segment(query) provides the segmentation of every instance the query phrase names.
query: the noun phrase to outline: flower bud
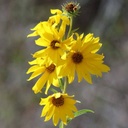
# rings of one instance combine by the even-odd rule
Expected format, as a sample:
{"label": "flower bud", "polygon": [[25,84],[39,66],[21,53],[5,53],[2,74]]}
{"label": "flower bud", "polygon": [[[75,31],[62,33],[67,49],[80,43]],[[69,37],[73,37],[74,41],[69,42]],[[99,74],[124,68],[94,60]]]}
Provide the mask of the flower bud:
{"label": "flower bud", "polygon": [[70,16],[74,16],[78,15],[79,11],[80,8],[79,3],[74,2],[70,2],[65,4],[62,6],[62,9],[64,13],[65,14],[70,17]]}

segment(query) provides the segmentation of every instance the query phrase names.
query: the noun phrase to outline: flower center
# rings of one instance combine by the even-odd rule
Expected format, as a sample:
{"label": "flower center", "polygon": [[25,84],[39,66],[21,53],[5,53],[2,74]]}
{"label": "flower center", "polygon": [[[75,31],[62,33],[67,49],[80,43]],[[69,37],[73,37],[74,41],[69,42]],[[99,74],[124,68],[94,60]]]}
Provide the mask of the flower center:
{"label": "flower center", "polygon": [[77,64],[81,62],[82,62],[83,56],[80,52],[77,52],[73,54],[72,57],[73,62]]}
{"label": "flower center", "polygon": [[53,105],[55,105],[57,107],[62,106],[64,103],[64,98],[61,96],[58,98],[53,97],[52,101]]}
{"label": "flower center", "polygon": [[60,47],[56,46],[56,43],[61,43],[57,40],[53,40],[51,43],[51,47],[54,49],[58,49]]}
{"label": "flower center", "polygon": [[73,3],[68,3],[66,7],[65,8],[67,12],[72,12],[73,14],[74,10],[75,12],[77,8],[75,4]]}
{"label": "flower center", "polygon": [[55,69],[55,65],[53,64],[52,64],[46,68],[49,73],[52,73]]}

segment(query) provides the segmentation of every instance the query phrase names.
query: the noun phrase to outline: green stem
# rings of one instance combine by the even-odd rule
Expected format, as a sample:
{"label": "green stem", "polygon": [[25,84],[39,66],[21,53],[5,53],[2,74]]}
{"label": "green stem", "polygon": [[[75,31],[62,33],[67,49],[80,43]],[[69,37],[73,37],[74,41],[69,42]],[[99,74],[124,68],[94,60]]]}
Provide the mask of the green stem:
{"label": "green stem", "polygon": [[69,78],[65,77],[64,86],[63,93],[66,93],[66,91],[68,83],[68,79]]}
{"label": "green stem", "polygon": [[61,120],[59,127],[60,128],[64,128],[64,124]]}
{"label": "green stem", "polygon": [[64,123],[62,121],[62,128],[64,128]]}
{"label": "green stem", "polygon": [[68,30],[67,39],[71,34],[71,33],[73,22],[73,17],[70,17],[70,23],[69,32]]}

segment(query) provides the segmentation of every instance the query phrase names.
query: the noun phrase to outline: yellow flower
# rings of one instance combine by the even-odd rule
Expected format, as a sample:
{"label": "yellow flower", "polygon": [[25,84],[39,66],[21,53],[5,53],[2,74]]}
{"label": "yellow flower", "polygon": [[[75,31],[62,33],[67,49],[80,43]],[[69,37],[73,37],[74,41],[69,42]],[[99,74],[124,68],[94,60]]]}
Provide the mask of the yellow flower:
{"label": "yellow flower", "polygon": [[[44,21],[39,23],[33,28],[30,30],[35,31],[27,36],[27,37],[38,36],[38,35],[41,36],[42,36],[42,35],[44,31],[44,28],[46,30],[47,29],[52,26],[52,27],[56,28],[57,26],[58,25],[59,25],[62,20],[62,24],[66,26],[67,25],[69,25],[69,18],[67,16],[63,15],[61,10],[57,9],[51,9],[51,13],[54,14],[56,15],[54,15],[50,17],[49,17],[48,21]],[[50,27],[47,27],[48,26]]]}
{"label": "yellow flower", "polygon": [[50,18],[49,16],[48,22],[52,25],[57,26],[60,22],[62,20],[64,24],[69,25],[69,18],[67,16],[63,15],[62,11],[58,9],[51,9],[51,13],[56,15],[51,16]]}
{"label": "yellow flower", "polygon": [[63,15],[61,10],[57,9],[51,9],[51,13],[54,14],[53,16],[49,17],[48,21],[45,21],[41,22],[38,24],[32,29],[30,30],[35,31],[27,36],[27,37],[38,36],[40,37],[34,42],[38,45],[43,47],[44,48],[40,50],[33,54],[33,57],[36,58],[40,58],[45,57],[49,58],[56,64],[58,64],[61,60],[62,57],[63,59],[66,55],[65,51],[69,50],[70,48],[72,37],[72,36],[66,39],[64,39],[66,35],[66,28],[68,24],[69,26],[69,18],[67,16]]}
{"label": "yellow flower", "polygon": [[110,69],[107,65],[103,64],[103,60],[104,56],[97,53],[96,52],[100,49],[101,45],[101,43],[99,43],[99,38],[95,38],[94,39],[93,34],[89,34],[83,38],[83,34],[80,35],[80,36],[77,34],[76,33],[77,37],[76,41],[74,41],[74,44],[71,49],[67,56],[67,58],[64,65],[61,67],[60,71],[60,75],[63,76],[68,76],[69,83],[70,83],[74,80],[75,72],[76,72],[78,77],[78,81],[79,83],[82,79],[83,77],[88,83],[92,83],[91,74],[102,77],[102,72],[108,72]]}
{"label": "yellow flower", "polygon": [[61,57],[65,56],[65,51],[69,50],[70,48],[70,47],[72,40],[72,36],[64,40],[63,39],[65,35],[65,26],[66,28],[65,24],[61,24],[60,28],[59,29],[59,30],[53,27],[48,26],[44,26],[43,32],[44,31],[40,38],[35,41],[37,45],[42,46],[43,49],[42,49],[38,51],[34,54],[34,57],[42,57],[46,56],[52,60],[55,64],[58,64],[59,61],[61,61]]}
{"label": "yellow flower", "polygon": [[45,93],[46,95],[49,88],[50,88],[51,84],[57,87],[59,86],[58,83],[59,85],[58,80],[58,69],[55,64],[54,64],[50,61],[45,58],[46,59],[38,58],[33,61],[29,62],[30,66],[31,65],[33,66],[29,68],[27,72],[27,74],[32,73],[32,74],[28,80],[29,81],[38,76],[41,75],[41,76],[37,81],[33,87],[32,90],[33,90],[35,94],[41,92],[41,90],[44,86],[46,83],[46,89]]}
{"label": "yellow flower", "polygon": [[45,121],[47,121],[51,119],[51,117],[55,126],[58,124],[59,120],[63,120],[61,121],[65,124],[67,124],[67,118],[73,118],[74,116],[74,112],[78,110],[77,109],[75,106],[76,100],[72,99],[74,97],[72,96],[67,95],[69,94],[56,93],[52,95],[51,95],[46,98],[41,98],[40,105],[45,105],[42,111],[41,117],[44,117],[45,115]]}

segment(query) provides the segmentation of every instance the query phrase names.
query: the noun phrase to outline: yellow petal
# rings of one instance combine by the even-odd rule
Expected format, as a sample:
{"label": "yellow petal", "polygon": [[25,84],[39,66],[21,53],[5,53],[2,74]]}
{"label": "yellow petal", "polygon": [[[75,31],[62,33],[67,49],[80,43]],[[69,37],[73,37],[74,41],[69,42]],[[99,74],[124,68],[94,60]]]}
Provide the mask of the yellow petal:
{"label": "yellow petal", "polygon": [[55,126],[58,124],[60,116],[59,115],[58,109],[56,108],[55,107],[55,112],[52,119],[53,119],[53,122]]}
{"label": "yellow petal", "polygon": [[62,11],[58,9],[51,9],[51,14],[56,14],[54,13],[61,14],[62,14]]}
{"label": "yellow petal", "polygon": [[45,68],[46,67],[41,67],[39,68],[32,74],[28,80],[29,81],[36,77],[44,72]]}
{"label": "yellow petal", "polygon": [[48,74],[46,73],[44,73],[38,80],[32,89],[34,92],[36,94],[40,92],[41,92],[41,90],[46,82],[48,78]]}

